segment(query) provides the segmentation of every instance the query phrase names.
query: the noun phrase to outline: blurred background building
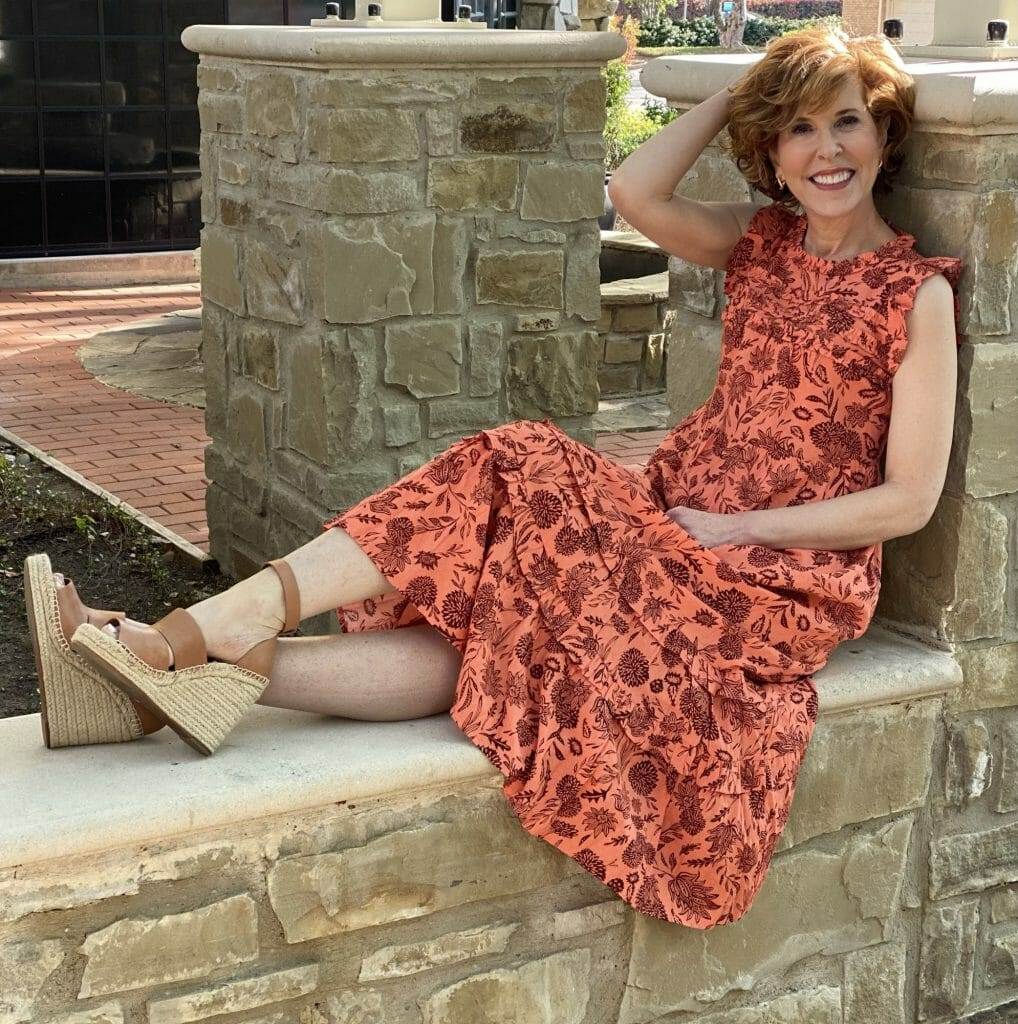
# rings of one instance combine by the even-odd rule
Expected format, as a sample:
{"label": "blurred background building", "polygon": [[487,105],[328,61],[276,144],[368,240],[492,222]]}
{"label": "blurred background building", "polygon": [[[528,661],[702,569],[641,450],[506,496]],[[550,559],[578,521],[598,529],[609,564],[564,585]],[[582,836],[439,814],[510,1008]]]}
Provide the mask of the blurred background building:
{"label": "blurred background building", "polygon": [[[205,23],[304,25],[325,12],[320,0],[0,0],[0,258],[93,254],[195,248],[198,244],[200,221],[199,134],[197,110],[196,55],[183,48],[179,35],[188,24]],[[502,4],[475,2],[476,15],[494,27],[513,28],[515,19]],[[453,0],[444,0],[443,18],[453,20]]]}

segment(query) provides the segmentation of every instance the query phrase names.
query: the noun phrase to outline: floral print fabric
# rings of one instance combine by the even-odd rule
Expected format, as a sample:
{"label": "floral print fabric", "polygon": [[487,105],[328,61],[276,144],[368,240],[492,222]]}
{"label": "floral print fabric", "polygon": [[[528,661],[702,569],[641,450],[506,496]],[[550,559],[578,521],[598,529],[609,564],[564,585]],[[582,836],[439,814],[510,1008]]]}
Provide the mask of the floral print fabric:
{"label": "floral print fabric", "polygon": [[725,282],[721,363],[713,394],[669,432],[642,471],[626,468],[564,434],[551,420],[513,422],[466,437],[411,473],[324,523],[346,529],[398,591],[337,609],[344,630],[395,629],[426,620],[463,654],[451,718],[504,776],[503,793],[524,828],[569,856],[643,914],[702,930],[737,920],[747,912],[766,876],[790,809],[800,766],[817,718],[817,693],[811,677],[838,643],[861,635],[870,621],[879,591],[880,545],[853,551],[781,550],[752,545],[704,547],[665,514],[675,504],[725,513],[817,501],[878,484],[890,411],[890,381],[905,349],[904,317],[923,278],[941,271],[957,286],[959,260],[921,257],[905,233],[873,252],[833,264],[801,250],[806,221],[772,205],[757,211],[732,254]]}

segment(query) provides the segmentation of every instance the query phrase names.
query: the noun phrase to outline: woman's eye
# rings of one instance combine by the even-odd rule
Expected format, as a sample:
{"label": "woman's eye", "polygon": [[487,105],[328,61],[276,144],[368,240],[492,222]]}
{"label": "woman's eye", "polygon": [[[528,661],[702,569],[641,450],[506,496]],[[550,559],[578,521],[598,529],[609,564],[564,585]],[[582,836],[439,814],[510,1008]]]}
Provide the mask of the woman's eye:
{"label": "woman's eye", "polygon": [[[848,123],[853,123],[858,121],[857,117],[853,115],[847,115],[839,120],[837,124]],[[801,133],[799,129],[807,129],[811,126],[805,123],[801,123],[792,128],[793,134]]]}

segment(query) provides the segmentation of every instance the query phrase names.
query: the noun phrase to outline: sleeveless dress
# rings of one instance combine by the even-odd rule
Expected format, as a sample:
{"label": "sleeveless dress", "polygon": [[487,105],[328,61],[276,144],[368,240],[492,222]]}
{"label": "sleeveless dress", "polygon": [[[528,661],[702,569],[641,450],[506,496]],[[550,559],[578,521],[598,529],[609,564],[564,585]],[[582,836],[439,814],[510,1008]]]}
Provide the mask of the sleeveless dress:
{"label": "sleeveless dress", "polygon": [[881,544],[855,550],[774,549],[758,545],[703,546],[665,514],[674,505],[725,513],[820,501],[880,484],[891,401],[891,380],[908,344],[904,321],[921,280],[942,272],[957,292],[960,260],[919,255],[908,233],[848,260],[829,261],[804,252],[805,219],[773,204],[756,212],[726,267],[721,364],[712,395],[669,432],[642,471],[625,468],[566,434],[550,420],[512,422],[465,437],[417,469],[326,522],[351,535],[398,591],[336,609],[345,632],[398,628],[427,621],[463,654],[451,718],[503,775],[502,791],[524,829],[564,852],[644,915],[703,930],[743,917],[767,875],[774,848],[787,820],[798,773],[819,712],[813,678],[838,643],[861,636],[871,619],[880,587]]}

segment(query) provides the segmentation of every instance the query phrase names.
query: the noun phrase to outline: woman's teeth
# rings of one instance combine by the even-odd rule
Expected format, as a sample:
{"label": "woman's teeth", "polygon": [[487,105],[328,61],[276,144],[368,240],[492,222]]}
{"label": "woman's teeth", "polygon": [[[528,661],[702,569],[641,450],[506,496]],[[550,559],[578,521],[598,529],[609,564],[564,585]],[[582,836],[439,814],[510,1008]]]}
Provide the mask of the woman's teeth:
{"label": "woman's teeth", "polygon": [[850,171],[831,176],[825,175],[814,176],[809,179],[821,187],[826,186],[834,186],[845,183],[853,176],[854,172]]}

